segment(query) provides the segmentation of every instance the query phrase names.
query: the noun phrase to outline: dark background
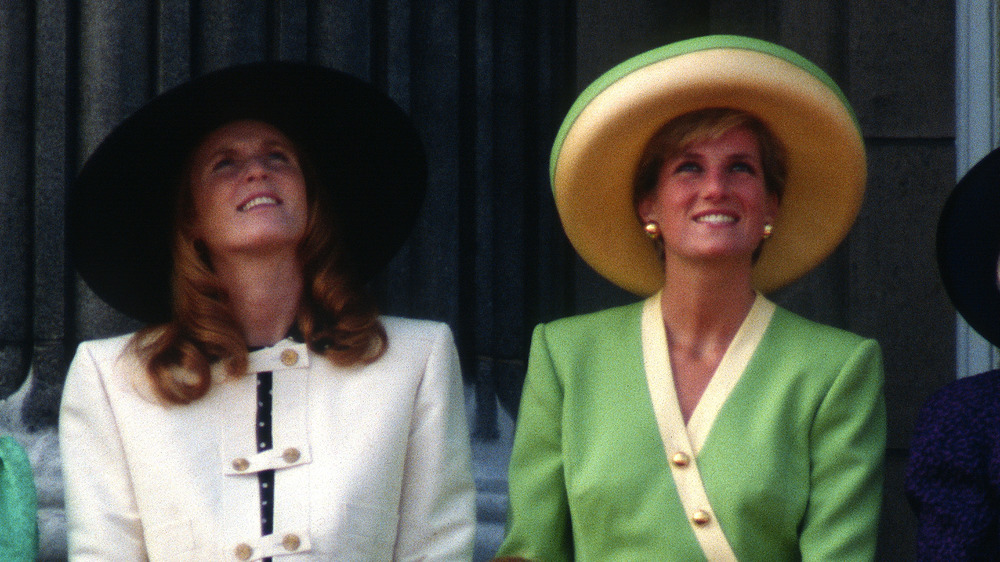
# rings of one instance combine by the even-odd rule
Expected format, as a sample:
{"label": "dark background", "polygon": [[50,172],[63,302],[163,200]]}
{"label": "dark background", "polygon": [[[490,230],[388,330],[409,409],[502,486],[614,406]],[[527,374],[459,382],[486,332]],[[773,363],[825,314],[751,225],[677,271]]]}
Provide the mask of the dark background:
{"label": "dark background", "polygon": [[633,300],[582,266],[565,240],[553,208],[547,178],[549,148],[561,119],[578,92],[605,70],[628,57],[664,43],[708,33],[738,33],[777,42],[809,58],[838,81],[857,112],[869,150],[869,188],[859,221],[846,241],[817,271],[771,297],[799,314],[880,340],[885,356],[889,418],[888,468],[880,553],[890,559],[912,558],[913,519],[901,493],[901,473],[917,407],[932,390],[954,377],[954,314],[941,287],[932,253],[937,215],[955,179],[954,5],[936,0],[617,0],[447,0],[299,1],[162,0],[0,1],[0,368],[0,397],[17,390],[34,369],[23,419],[35,429],[54,425],[65,369],[78,341],[129,331],[137,326],[102,304],[77,280],[65,258],[63,227],[65,192],[78,167],[114,125],[160,91],[207,71],[236,63],[268,59],[306,60],[351,72],[383,88],[414,117],[430,154],[430,193],[415,234],[376,285],[388,313],[448,321],[457,335],[467,384],[476,391],[475,440],[495,437],[498,402],[515,414],[531,328],[537,322]]}

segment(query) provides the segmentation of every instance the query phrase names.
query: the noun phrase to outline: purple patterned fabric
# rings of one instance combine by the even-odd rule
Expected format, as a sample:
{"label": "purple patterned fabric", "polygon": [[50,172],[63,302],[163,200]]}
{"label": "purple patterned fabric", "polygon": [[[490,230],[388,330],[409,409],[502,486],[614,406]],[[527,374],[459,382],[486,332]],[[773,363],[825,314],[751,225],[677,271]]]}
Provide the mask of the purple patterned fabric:
{"label": "purple patterned fabric", "polygon": [[1000,397],[1000,371],[991,371],[950,383],[929,398],[920,413],[912,444],[906,474],[906,493],[918,519],[918,560],[1000,560]]}

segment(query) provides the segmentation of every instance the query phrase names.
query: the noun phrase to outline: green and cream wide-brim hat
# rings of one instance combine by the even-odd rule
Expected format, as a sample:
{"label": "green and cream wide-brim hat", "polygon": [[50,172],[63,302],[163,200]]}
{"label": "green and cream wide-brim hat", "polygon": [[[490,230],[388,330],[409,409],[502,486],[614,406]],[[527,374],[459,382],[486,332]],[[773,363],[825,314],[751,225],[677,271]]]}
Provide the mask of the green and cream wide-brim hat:
{"label": "green and cream wide-brim hat", "polygon": [[670,44],[629,59],[601,76],[580,95],[562,124],[551,153],[550,174],[557,210],[568,238],[582,258],[601,275],[617,285],[639,295],[650,295],[663,286],[663,266],[655,246],[646,236],[633,208],[633,182],[640,157],[651,136],[670,119],[701,108],[723,107],[743,110],[761,119],[787,148],[787,181],[773,235],[765,244],[753,272],[754,287],[763,292],[773,291],[799,278],[826,258],[846,236],[859,211],[866,181],[866,161],[863,139],[851,107],[833,80],[808,60],[781,46],[748,37],[718,35],[702,37]]}

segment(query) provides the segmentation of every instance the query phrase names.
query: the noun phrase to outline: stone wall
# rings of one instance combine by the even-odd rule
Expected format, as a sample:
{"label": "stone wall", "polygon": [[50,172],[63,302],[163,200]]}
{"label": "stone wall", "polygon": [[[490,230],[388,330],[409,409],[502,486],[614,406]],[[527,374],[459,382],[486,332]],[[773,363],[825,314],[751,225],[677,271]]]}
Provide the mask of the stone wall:
{"label": "stone wall", "polygon": [[[415,116],[431,157],[431,191],[413,239],[375,287],[391,313],[446,320],[455,330],[468,386],[478,453],[495,469],[481,479],[481,517],[498,526],[504,506],[502,473],[506,411],[515,412],[531,328],[537,322],[633,300],[603,281],[573,257],[558,225],[547,184],[547,153],[559,122],[580,89],[616,62],[663,43],[705,33],[741,33],[781,43],[812,59],[841,85],[857,113],[869,148],[869,191],[857,225],[843,246],[813,273],[773,297],[798,313],[879,339],[885,354],[890,432],[881,554],[894,559],[912,557],[913,520],[901,492],[902,472],[916,410],[930,392],[954,377],[954,317],[937,276],[933,250],[934,228],[941,205],[954,183],[954,5],[936,0],[623,0],[343,2],[246,2],[238,8],[223,0],[98,0],[87,2],[14,0],[0,4],[0,183],[0,262],[0,396],[22,389],[2,406],[5,426],[23,441],[34,458],[45,510],[58,505],[58,459],[52,427],[64,371],[77,341],[131,330],[136,326],[107,308],[77,282],[63,252],[64,194],[78,166],[112,126],[158,91],[191,76],[226,64],[271,58],[310,60],[352,72],[380,85]],[[59,511],[44,515],[43,546],[57,559],[63,551]],[[37,376],[22,387],[30,367]],[[40,430],[29,434],[21,420]]]}

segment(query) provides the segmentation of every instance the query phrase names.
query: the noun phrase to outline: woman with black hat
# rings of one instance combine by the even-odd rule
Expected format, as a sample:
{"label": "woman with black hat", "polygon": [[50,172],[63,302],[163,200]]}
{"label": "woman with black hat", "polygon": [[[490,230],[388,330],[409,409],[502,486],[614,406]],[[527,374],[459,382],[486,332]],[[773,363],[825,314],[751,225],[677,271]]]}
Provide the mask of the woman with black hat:
{"label": "woman with black hat", "polygon": [[[917,548],[919,560],[1000,560],[1000,371],[993,370],[955,381],[936,391],[922,406],[914,432],[906,474],[906,493],[918,519]],[[967,172],[952,192],[942,211],[937,234],[937,258],[944,286],[954,306],[970,326],[995,346],[1000,345],[1000,247],[997,214],[1000,210],[1000,148],[992,152]]]}
{"label": "woman with black hat", "polygon": [[70,555],[75,560],[448,559],[470,559],[474,534],[474,490],[457,355],[446,324],[382,317],[363,287],[402,244],[414,222],[425,187],[426,167],[419,138],[403,112],[382,94],[348,75],[318,67],[287,63],[261,63],[210,73],[157,97],[115,129],[86,162],[71,192],[67,236],[78,271],[97,295],[125,313],[151,324],[135,334],[81,344],[67,376],[60,416]]}
{"label": "woman with black hat", "polygon": [[540,325],[534,333],[509,472],[510,498],[507,534],[499,555],[539,560],[871,560],[874,554],[881,493],[886,424],[878,343],[809,321],[777,307],[761,294],[789,283],[822,261],[846,235],[860,207],[866,175],[863,140],[843,94],[822,71],[792,52],[772,44],[743,37],[711,36],[675,43],[630,59],[602,76],[579,97],[558,133],[550,162],[554,196],[566,234],[582,258],[612,282],[648,299],[644,302]]}

